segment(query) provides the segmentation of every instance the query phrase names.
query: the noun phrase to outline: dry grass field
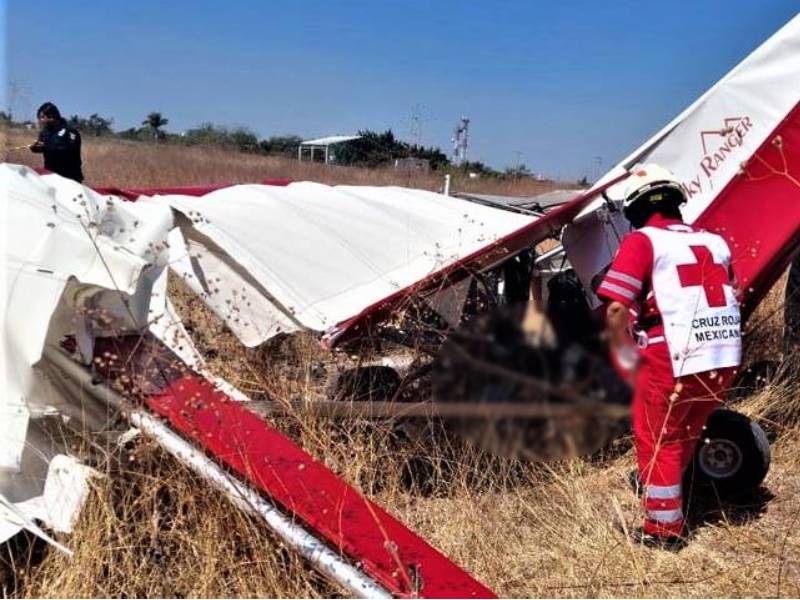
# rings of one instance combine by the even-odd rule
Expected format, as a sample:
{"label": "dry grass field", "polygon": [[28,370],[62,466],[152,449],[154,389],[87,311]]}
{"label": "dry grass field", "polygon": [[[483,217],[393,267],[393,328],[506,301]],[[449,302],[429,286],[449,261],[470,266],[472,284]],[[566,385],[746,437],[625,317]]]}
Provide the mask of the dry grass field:
{"label": "dry grass field", "polygon": [[[248,154],[221,149],[180,146],[88,137],[83,140],[84,173],[87,185],[125,187],[191,185],[222,183],[248,183],[271,179],[285,178],[298,181],[313,181],[333,185],[341,184],[358,185],[396,185],[439,191],[443,184],[443,178],[436,174],[404,171],[392,168],[364,169],[305,162],[301,163],[294,159]],[[528,178],[500,180],[491,178],[472,179],[456,174],[452,184],[455,189],[466,192],[528,196],[548,191],[557,187],[575,187],[574,182],[559,185],[552,182],[543,182]],[[15,128],[1,133],[4,137],[4,148],[16,148],[35,141],[35,133]],[[36,167],[42,165],[41,156],[31,153],[27,148],[3,152],[4,160]]]}
{"label": "dry grass field", "polygon": [[[466,446],[456,446],[433,437],[414,444],[404,443],[390,425],[356,420],[338,423],[296,415],[283,417],[275,423],[368,496],[372,497],[502,596],[525,597],[800,597],[800,392],[794,370],[787,367],[782,377],[761,392],[739,402],[737,408],[757,419],[773,438],[773,466],[762,489],[737,505],[708,501],[691,509],[692,542],[677,554],[632,546],[615,527],[622,518],[631,526],[638,520],[638,503],[625,480],[634,463],[629,440],[623,438],[605,455],[547,465],[522,464],[488,457]],[[284,549],[259,522],[248,518],[148,441],[138,441],[108,462],[110,477],[98,480],[76,532],[64,541],[76,552],[72,561],[53,551],[17,558],[2,593],[12,596],[70,597],[233,596],[260,597],[323,597],[340,595],[294,555]],[[183,184],[285,177],[340,183],[415,185],[435,190],[441,183],[433,176],[399,181],[395,173],[319,166],[209,150],[86,141],[87,175],[91,184],[138,185]],[[324,359],[314,340],[301,335],[269,353],[246,352],[215,318],[178,285],[172,284],[171,295],[213,370],[250,394],[288,399],[318,391],[304,374],[312,362]],[[759,327],[746,335],[748,361],[776,355],[781,335],[783,282],[779,282],[751,320]],[[407,482],[408,466],[421,460],[427,463],[429,484],[424,490]],[[528,194],[533,188],[486,181],[485,192]],[[33,154],[9,155],[12,162],[36,163]]]}

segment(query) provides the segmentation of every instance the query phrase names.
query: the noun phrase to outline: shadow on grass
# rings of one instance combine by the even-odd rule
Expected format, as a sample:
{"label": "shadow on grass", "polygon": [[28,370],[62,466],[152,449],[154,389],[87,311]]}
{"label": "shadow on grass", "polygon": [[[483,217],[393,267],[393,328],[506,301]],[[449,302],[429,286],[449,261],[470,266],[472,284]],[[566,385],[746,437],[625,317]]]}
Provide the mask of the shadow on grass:
{"label": "shadow on grass", "polygon": [[765,512],[770,501],[774,499],[775,495],[763,485],[733,497],[721,497],[712,489],[697,490],[688,501],[685,513],[689,532],[693,533],[702,527],[721,523],[739,526],[748,525],[762,516]]}
{"label": "shadow on grass", "polygon": [[0,545],[0,597],[6,598],[11,597],[24,596],[25,573],[41,563],[46,555],[48,548],[47,543],[27,531],[23,530]]}

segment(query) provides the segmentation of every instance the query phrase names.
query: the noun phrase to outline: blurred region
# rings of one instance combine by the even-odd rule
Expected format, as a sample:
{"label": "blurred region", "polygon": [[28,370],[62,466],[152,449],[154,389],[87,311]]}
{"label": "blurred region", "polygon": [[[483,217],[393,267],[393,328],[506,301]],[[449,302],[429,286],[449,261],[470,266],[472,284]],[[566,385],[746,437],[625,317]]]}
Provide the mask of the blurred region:
{"label": "blurred region", "polygon": [[467,320],[446,339],[434,363],[433,372],[433,395],[434,401],[467,407],[472,403],[483,408],[463,417],[454,416],[446,420],[448,430],[499,456],[529,460],[555,460],[587,455],[603,447],[626,430],[631,390],[614,371],[607,357],[597,324],[593,320],[583,296],[569,296],[571,273],[567,272],[550,281],[550,295],[547,312],[541,312],[535,303],[503,305]]}

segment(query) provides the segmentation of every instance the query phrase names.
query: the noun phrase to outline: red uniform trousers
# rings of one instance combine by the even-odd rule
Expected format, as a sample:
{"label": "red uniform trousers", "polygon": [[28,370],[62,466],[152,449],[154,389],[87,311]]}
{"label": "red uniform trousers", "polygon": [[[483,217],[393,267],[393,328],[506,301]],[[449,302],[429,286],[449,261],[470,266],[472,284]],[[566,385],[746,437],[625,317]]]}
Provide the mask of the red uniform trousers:
{"label": "red uniform trousers", "polygon": [[639,472],[644,488],[643,498],[645,513],[644,529],[646,533],[664,536],[680,535],[684,527],[682,481],[685,470],[690,464],[708,417],[718,407],[735,371],[732,367],[674,378],[666,343],[660,342],[643,349],[637,374],[632,410],[633,431]]}

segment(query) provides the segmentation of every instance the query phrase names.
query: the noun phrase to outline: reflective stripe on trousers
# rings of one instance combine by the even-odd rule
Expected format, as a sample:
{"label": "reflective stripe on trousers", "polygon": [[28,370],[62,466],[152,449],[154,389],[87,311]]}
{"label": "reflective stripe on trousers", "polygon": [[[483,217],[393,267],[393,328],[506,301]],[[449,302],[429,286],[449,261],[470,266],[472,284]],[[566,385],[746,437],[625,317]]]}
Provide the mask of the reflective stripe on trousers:
{"label": "reflective stripe on trousers", "polygon": [[682,484],[677,484],[675,485],[664,486],[654,485],[649,485],[645,486],[645,494],[648,498],[657,499],[672,499],[681,497],[682,489]]}
{"label": "reflective stripe on trousers", "polygon": [[677,508],[670,510],[648,510],[646,511],[648,519],[664,525],[682,522],[683,518],[683,513],[681,508]]}

